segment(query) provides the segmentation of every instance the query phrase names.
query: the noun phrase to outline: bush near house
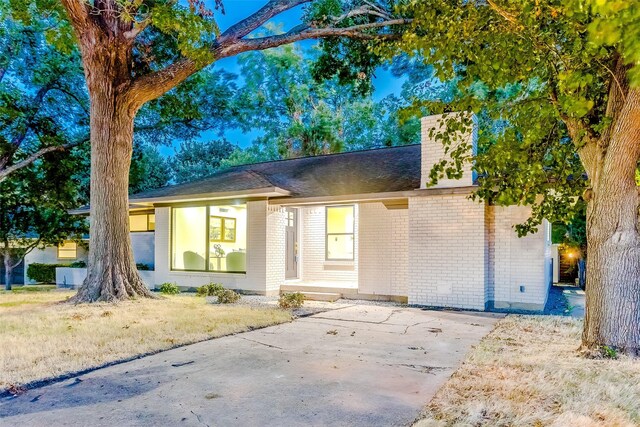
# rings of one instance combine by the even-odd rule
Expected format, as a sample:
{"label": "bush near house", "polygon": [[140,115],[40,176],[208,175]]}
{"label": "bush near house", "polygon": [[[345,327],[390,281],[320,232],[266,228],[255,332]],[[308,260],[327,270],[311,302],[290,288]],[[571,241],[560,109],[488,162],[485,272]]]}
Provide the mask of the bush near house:
{"label": "bush near house", "polygon": [[217,297],[219,303],[223,304],[234,303],[238,301],[242,296],[236,292],[232,290],[226,289],[221,284],[217,283],[210,283],[205,285],[204,285],[197,288],[196,295],[205,297],[209,296],[213,296]]}
{"label": "bush near house", "polygon": [[142,271],[151,271],[152,269],[150,265],[143,263],[136,263],[136,266],[137,270]]}
{"label": "bush near house", "polygon": [[27,277],[32,280],[38,283],[55,283],[55,269],[58,267],[67,267],[69,264],[51,264],[33,263],[28,265],[27,272]]}
{"label": "bush near house", "polygon": [[180,293],[180,290],[176,283],[165,282],[160,286],[159,291],[164,294],[170,295],[174,295]]}
{"label": "bush near house", "polygon": [[304,302],[304,295],[298,291],[294,293],[286,293],[280,296],[278,303],[281,308],[286,309],[301,308]]}

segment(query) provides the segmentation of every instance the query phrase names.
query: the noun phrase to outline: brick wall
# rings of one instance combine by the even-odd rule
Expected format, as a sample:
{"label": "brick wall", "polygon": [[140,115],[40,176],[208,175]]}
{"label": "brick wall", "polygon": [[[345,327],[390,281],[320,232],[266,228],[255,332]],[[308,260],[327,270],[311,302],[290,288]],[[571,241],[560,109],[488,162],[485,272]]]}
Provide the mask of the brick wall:
{"label": "brick wall", "polygon": [[365,294],[407,296],[408,279],[408,213],[409,209],[387,209],[383,203],[365,203],[359,205],[359,253],[358,276],[359,292]]}
{"label": "brick wall", "polygon": [[551,273],[550,254],[551,248],[549,223],[545,221],[536,233],[519,238],[514,230],[513,225],[524,222],[530,214],[530,207],[511,206],[509,207],[494,207],[495,217],[495,245],[494,268],[494,282],[495,294],[493,298],[495,307],[502,309],[515,309],[538,310],[543,309],[547,298]]}
{"label": "brick wall", "polygon": [[354,261],[327,261],[325,252],[326,214],[325,206],[319,206],[300,208],[299,219],[301,221],[299,243],[301,245],[299,271],[300,279],[310,281],[342,281],[357,282],[358,276],[359,243],[358,238],[359,227],[358,220],[358,204],[354,211],[354,229],[355,233],[354,250]]}
{"label": "brick wall", "polygon": [[266,251],[266,289],[267,293],[276,294],[280,292],[280,286],[285,282],[286,266],[286,221],[287,221],[285,208],[277,206],[267,206]]}
{"label": "brick wall", "polygon": [[[450,120],[460,116],[460,113],[450,113],[446,115],[433,115],[422,118],[421,123],[421,188],[426,188],[426,184],[429,180],[429,175],[434,165],[443,159],[450,159],[449,155],[445,153],[444,147],[441,140],[436,138],[437,134],[446,132],[446,120]],[[463,168],[463,176],[460,180],[444,178],[439,180],[437,184],[430,188],[437,188],[460,187],[473,185],[475,179],[471,162],[466,162]],[[471,144],[470,154],[475,154],[477,146],[477,126],[475,116],[473,118],[474,122],[473,129],[466,133],[456,132],[452,138],[452,148],[462,143],[467,143]]]}
{"label": "brick wall", "polygon": [[470,200],[464,195],[442,195],[426,197],[413,197],[409,199],[409,277],[408,298],[409,304],[477,309],[482,311],[485,307],[485,271],[486,267],[485,230],[485,212],[484,205]]}

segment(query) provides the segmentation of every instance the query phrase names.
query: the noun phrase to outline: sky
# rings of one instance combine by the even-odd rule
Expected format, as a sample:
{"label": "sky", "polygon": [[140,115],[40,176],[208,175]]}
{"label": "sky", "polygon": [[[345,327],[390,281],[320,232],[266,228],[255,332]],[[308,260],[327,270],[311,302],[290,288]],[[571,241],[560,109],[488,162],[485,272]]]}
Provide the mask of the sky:
{"label": "sky", "polygon": [[[254,13],[266,4],[266,0],[224,0],[225,15],[215,10],[215,19],[223,33],[230,26]],[[373,99],[379,100],[390,94],[400,94],[403,79],[392,76],[389,70],[379,69],[375,74],[373,82],[374,88]],[[268,23],[280,25],[286,30],[298,24],[302,14],[302,7],[297,7],[279,15]],[[229,141],[242,147],[247,147],[255,137],[260,135],[259,131],[244,132],[234,129],[225,132],[225,136]],[[219,60],[213,65],[214,69],[222,69],[236,74],[240,74],[236,56]],[[165,155],[172,155],[175,147],[163,147],[159,150]],[[212,132],[201,135],[202,139],[217,138],[217,134]],[[318,41],[307,41],[298,44],[306,48],[310,47]]]}

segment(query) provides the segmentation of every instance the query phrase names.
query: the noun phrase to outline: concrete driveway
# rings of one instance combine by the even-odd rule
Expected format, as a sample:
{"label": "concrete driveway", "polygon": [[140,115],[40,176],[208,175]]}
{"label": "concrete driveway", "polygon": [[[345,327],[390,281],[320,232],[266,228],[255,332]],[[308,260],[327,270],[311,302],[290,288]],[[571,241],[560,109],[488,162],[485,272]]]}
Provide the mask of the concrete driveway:
{"label": "concrete driveway", "polygon": [[467,351],[492,329],[499,316],[491,314],[437,311],[387,306],[351,305],[281,325],[195,344],[92,372],[86,375],[29,391],[17,397],[0,400],[0,424],[38,426],[131,426],[135,425],[226,426],[386,426],[410,424],[459,364]]}

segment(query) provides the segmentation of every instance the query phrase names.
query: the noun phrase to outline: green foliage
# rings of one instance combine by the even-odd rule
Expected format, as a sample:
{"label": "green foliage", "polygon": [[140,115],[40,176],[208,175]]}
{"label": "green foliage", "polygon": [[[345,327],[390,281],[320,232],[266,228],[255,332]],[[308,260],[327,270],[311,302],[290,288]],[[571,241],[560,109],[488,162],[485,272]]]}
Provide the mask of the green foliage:
{"label": "green foliage", "polygon": [[30,263],[27,268],[27,276],[30,280],[34,280],[38,283],[55,283],[56,279],[55,272],[56,267],[69,267],[69,264],[52,264],[34,263]]}
{"label": "green foliage", "polygon": [[196,296],[203,296],[201,297],[213,296],[217,297],[217,302],[222,304],[233,303],[237,302],[241,297],[238,293],[232,290],[226,289],[219,283],[210,283],[205,285],[198,287],[196,292]]}
{"label": "green foliage", "polygon": [[87,263],[86,262],[82,260],[77,260],[79,261],[75,261],[69,264],[68,267],[73,268],[85,268],[87,267]]}
{"label": "green foliage", "polygon": [[162,187],[168,184],[171,178],[171,173],[169,163],[166,158],[161,155],[156,147],[143,144],[136,144],[133,151],[132,160],[129,176],[129,193],[133,194]]}
{"label": "green foliage", "polygon": [[363,96],[357,89],[357,81],[341,84],[338,78],[331,78],[318,82],[313,77],[314,52],[304,52],[294,46],[285,46],[268,51],[249,53],[238,59],[245,82],[239,91],[237,104],[242,106],[247,128],[262,132],[249,149],[232,153],[232,158],[222,162],[222,166],[273,159],[294,157],[414,143],[419,142],[419,121],[412,118],[405,121],[398,116],[398,100],[390,96],[376,103],[369,95]]}
{"label": "green foliage", "polygon": [[176,283],[166,282],[162,284],[161,284],[159,288],[160,293],[170,295],[175,295],[180,293],[180,289]]}
{"label": "green foliage", "polygon": [[285,293],[281,295],[278,301],[279,306],[283,309],[293,309],[302,307],[304,300],[304,295],[298,291],[294,293]]}
{"label": "green foliage", "polygon": [[241,295],[234,291],[229,289],[223,289],[223,290],[217,293],[217,302],[221,304],[227,304],[234,303],[240,300],[241,299]]}
{"label": "green foliage", "polygon": [[234,146],[229,142],[224,139],[219,139],[206,142],[196,141],[185,141],[181,143],[175,154],[170,161],[174,181],[177,183],[189,182],[209,176],[219,169],[221,162],[232,154],[234,150]]}
{"label": "green foliage", "polygon": [[140,271],[151,271],[152,269],[150,265],[143,263],[136,263],[136,269]]}
{"label": "green foliage", "polygon": [[614,348],[607,346],[602,346],[601,351],[602,349],[602,356],[607,359],[617,359],[618,357],[618,351]]}
{"label": "green foliage", "polygon": [[196,295],[199,296],[216,296],[224,290],[223,284],[215,283],[208,283],[210,284],[203,285],[197,288]]}
{"label": "green foliage", "polygon": [[[398,47],[415,59],[431,65],[435,84],[446,84],[452,89],[440,97],[415,100],[414,108],[432,113],[463,111],[476,113],[479,122],[478,155],[473,159],[466,157],[463,150],[457,150],[453,133],[443,135],[439,138],[454,160],[440,163],[430,175],[430,185],[445,176],[455,176],[466,162],[473,161],[480,180],[476,197],[499,205],[534,204],[533,215],[527,222],[516,227],[520,235],[536,230],[543,218],[569,224],[582,208],[579,198],[587,184],[577,150],[583,146],[587,137],[599,138],[612,121],[606,114],[608,90],[614,83],[611,72],[619,55],[631,65],[638,54],[639,4],[634,2],[612,2],[572,0],[566,2],[513,0],[496,4],[459,1],[427,0],[408,2],[401,9],[402,13],[415,18],[401,41],[378,48],[377,52],[390,58],[396,56]],[[587,129],[570,138],[568,124]],[[633,72],[628,72],[631,82],[636,82]]]}

